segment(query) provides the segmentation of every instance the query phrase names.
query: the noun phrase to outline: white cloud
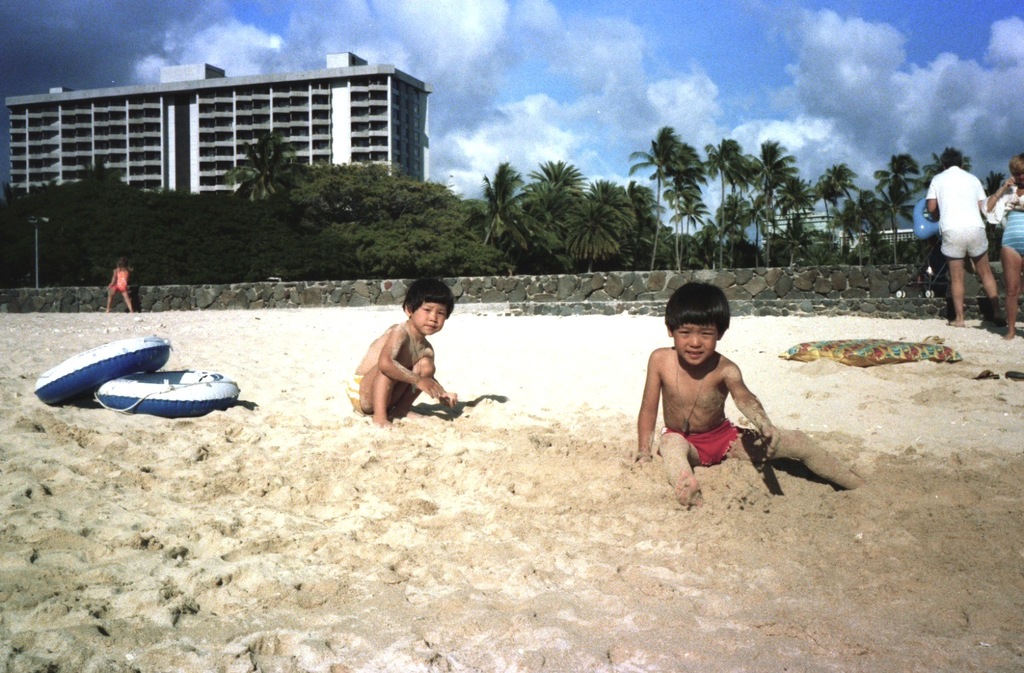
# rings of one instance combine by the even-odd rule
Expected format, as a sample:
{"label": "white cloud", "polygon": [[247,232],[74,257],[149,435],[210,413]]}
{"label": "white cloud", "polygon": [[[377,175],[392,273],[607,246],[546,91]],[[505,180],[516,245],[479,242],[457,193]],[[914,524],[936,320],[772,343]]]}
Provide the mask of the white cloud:
{"label": "white cloud", "polygon": [[483,177],[492,175],[500,163],[508,162],[525,176],[543,162],[567,160],[578,151],[581,139],[564,124],[564,110],[550,97],[540,94],[527,97],[522,101],[502,106],[491,120],[472,129],[455,129],[440,139],[440,163],[449,167],[433,173],[436,180],[444,180],[450,175],[457,190],[469,196],[478,194]]}
{"label": "white cloud", "polygon": [[[996,66],[991,69],[952,53],[942,53],[926,64],[906,64],[903,48],[906,38],[890,25],[843,17],[827,11],[804,12],[793,35],[799,60],[788,68],[793,77],[793,88],[779,92],[778,98],[792,101],[795,115],[780,123],[801,136],[807,131],[807,119],[828,120],[835,138],[828,146],[806,136],[806,153],[800,156],[801,165],[829,165],[814,157],[814,153],[846,152],[838,158],[851,165],[880,167],[893,154],[907,152],[922,162],[953,144],[971,156],[978,171],[987,172],[1009,148],[1018,146],[1019,129],[1024,117],[1019,101],[1024,99],[1024,40],[1020,39],[1024,24],[1018,17],[994,23],[987,58]],[[771,133],[785,133],[777,124]]]}
{"label": "white cloud", "polygon": [[786,69],[793,76],[793,89],[801,108],[811,115],[844,119],[857,131],[873,129],[888,134],[896,122],[894,104],[896,93],[892,77],[904,63],[904,36],[889,25],[869,23],[859,18],[842,18],[833,11],[802,12],[796,35],[798,63]]}
{"label": "white cloud", "polygon": [[227,76],[257,74],[265,71],[268,59],[274,58],[284,45],[281,36],[263,31],[250,25],[243,24],[232,18],[213,24],[194,34],[190,34],[184,39],[175,31],[168,31],[165,37],[163,54],[144,56],[136,65],[136,73],[141,81],[159,81],[159,68],[168,65],[207,63],[224,69]]}
{"label": "white cloud", "polygon": [[992,27],[987,59],[1000,68],[1010,68],[1024,65],[1024,20],[1019,17],[1014,17],[995,22]]}
{"label": "white cloud", "polygon": [[706,144],[718,141],[720,132],[716,121],[721,112],[718,97],[718,87],[704,72],[696,70],[688,75],[652,82],[647,89],[647,97],[653,109],[657,127],[670,126],[676,130],[682,140],[699,149],[703,148]]}
{"label": "white cloud", "polygon": [[516,29],[524,31],[531,35],[548,36],[556,34],[563,29],[562,20],[556,7],[547,0],[521,0],[512,7],[512,23]]}

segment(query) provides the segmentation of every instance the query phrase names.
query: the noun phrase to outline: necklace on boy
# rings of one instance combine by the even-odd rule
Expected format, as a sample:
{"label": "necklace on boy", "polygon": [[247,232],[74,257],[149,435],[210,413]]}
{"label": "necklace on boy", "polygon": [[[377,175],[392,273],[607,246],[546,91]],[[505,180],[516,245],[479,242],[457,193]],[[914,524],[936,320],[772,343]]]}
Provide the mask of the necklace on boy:
{"label": "necklace on boy", "polygon": [[[706,373],[705,376],[701,378],[694,402],[687,417],[685,418],[681,429],[683,433],[688,433],[690,427],[689,423],[692,416],[699,401],[700,394],[704,383],[708,375]],[[679,367],[676,368],[676,389],[679,390]]]}

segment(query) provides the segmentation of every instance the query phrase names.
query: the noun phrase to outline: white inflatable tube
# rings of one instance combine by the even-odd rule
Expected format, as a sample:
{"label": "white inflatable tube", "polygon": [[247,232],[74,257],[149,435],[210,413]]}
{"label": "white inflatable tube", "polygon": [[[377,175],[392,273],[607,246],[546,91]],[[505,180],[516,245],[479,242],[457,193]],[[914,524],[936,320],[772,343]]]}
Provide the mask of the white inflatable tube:
{"label": "white inflatable tube", "polygon": [[35,393],[40,400],[51,405],[93,391],[107,381],[129,374],[156,371],[166,364],[170,356],[171,346],[168,340],[155,336],[112,342],[72,357],[42,374],[36,382]]}
{"label": "white inflatable tube", "polygon": [[169,418],[202,416],[215,410],[225,410],[236,402],[240,392],[238,385],[232,380],[219,373],[203,371],[186,370],[182,371],[164,371],[126,376],[104,383],[96,393],[96,398],[105,408],[126,413],[140,413]]}

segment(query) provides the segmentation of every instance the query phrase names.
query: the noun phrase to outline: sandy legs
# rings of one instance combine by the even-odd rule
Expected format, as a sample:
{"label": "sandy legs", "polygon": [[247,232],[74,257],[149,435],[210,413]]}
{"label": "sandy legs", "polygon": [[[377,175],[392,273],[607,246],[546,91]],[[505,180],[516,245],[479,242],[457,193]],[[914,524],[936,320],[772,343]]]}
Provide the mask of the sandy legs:
{"label": "sandy legs", "polygon": [[695,448],[680,435],[673,433],[669,433],[662,436],[659,445],[659,452],[662,456],[665,473],[669,483],[673,486],[676,499],[679,503],[688,508],[701,505],[703,500],[699,484],[693,473],[693,466],[699,464],[699,458]]}
{"label": "sandy legs", "polygon": [[[776,457],[800,461],[813,473],[843,489],[853,489],[863,485],[864,480],[825,451],[819,443],[803,432],[776,429],[781,435]],[[662,455],[665,475],[674,489],[674,494],[678,502],[688,508],[703,504],[700,486],[694,474],[694,467],[700,464],[696,449],[680,435],[673,433],[662,434],[657,450]],[[746,460],[758,464],[764,463],[766,446],[758,434],[752,430],[740,429],[740,435],[729,450],[728,457]]]}
{"label": "sandy legs", "polygon": [[[375,365],[364,377],[360,385],[360,400],[363,413],[373,416],[374,423],[381,426],[390,426],[392,419],[403,418],[410,415],[412,406],[422,391],[409,384],[395,381],[382,374]],[[433,377],[436,369],[431,359],[422,359],[413,366],[412,371],[420,377]]]}
{"label": "sandy legs", "polygon": [[[792,430],[783,430],[776,428],[777,432],[781,433],[778,449],[775,457],[796,460],[803,463],[811,472],[843,489],[853,489],[863,485],[864,480],[825,451],[819,443],[803,432]],[[750,430],[741,429],[741,434],[728,453],[730,457],[743,458],[758,464],[765,462],[765,446],[759,435]]]}
{"label": "sandy legs", "polygon": [[1000,252],[1003,272],[1003,278],[1006,289],[1006,313],[1007,329],[1004,339],[1009,340],[1014,340],[1016,332],[1016,322],[1018,310],[1018,302],[1021,289],[1022,255],[1012,248],[1003,245]]}

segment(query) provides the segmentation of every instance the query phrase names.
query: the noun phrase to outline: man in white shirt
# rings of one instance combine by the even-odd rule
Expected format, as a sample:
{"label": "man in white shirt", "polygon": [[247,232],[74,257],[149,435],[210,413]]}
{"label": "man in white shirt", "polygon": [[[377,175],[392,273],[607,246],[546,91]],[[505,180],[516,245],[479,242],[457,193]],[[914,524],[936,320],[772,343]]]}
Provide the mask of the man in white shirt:
{"label": "man in white shirt", "polygon": [[943,171],[932,180],[927,193],[927,210],[939,218],[942,253],[947,259],[955,318],[950,324],[959,327],[964,327],[964,296],[965,258],[970,256],[991,306],[992,319],[998,323],[998,292],[993,272],[987,256],[988,243],[984,222],[981,217],[986,199],[984,189],[979,179],[962,169],[963,159],[961,152],[953,148],[946,148],[940,158]]}

